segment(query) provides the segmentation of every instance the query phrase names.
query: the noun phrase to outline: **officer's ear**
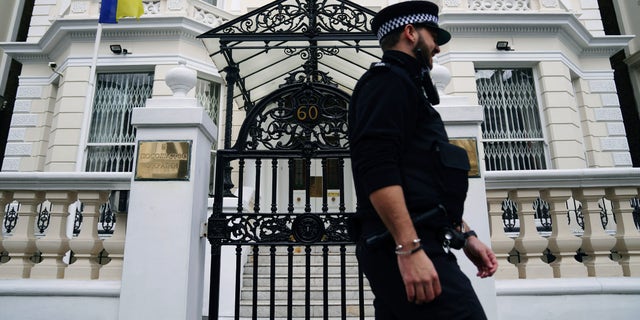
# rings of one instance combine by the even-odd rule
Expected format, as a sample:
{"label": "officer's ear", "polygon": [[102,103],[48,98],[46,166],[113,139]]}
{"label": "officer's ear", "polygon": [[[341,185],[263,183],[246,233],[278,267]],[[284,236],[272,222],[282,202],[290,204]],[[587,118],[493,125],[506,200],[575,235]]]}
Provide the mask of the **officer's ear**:
{"label": "officer's ear", "polygon": [[406,24],[404,28],[402,34],[403,32],[403,36],[413,44],[418,40],[419,36],[418,32],[414,25],[410,24]]}

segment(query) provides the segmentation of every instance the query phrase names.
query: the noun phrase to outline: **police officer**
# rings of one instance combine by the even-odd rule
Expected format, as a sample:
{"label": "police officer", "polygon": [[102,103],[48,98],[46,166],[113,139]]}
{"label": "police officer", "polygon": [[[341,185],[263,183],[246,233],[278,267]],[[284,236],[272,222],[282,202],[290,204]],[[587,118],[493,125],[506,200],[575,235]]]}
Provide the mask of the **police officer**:
{"label": "police officer", "polygon": [[439,46],[448,42],[452,35],[438,26],[438,6],[428,1],[406,1],[382,9],[372,20],[372,29],[377,36],[384,54],[381,62],[374,63],[358,82],[352,96],[349,112],[349,133],[353,173],[358,203],[352,231],[358,239],[356,254],[375,296],[374,305],[377,319],[487,319],[468,278],[461,271],[450,248],[463,248],[467,256],[477,266],[479,278],[492,276],[497,268],[497,261],[491,249],[480,241],[462,220],[462,213],[468,185],[469,162],[465,151],[450,144],[441,117],[432,105],[440,103],[428,72],[432,65],[432,57],[440,51]]}

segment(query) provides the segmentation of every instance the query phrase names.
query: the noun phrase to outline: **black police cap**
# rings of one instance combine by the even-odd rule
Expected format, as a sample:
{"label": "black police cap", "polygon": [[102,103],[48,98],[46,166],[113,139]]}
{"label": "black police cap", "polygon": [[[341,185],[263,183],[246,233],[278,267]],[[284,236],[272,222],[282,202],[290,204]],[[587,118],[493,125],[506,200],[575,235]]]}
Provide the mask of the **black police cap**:
{"label": "black police cap", "polygon": [[426,1],[405,1],[384,8],[376,14],[372,21],[372,30],[379,40],[380,40],[393,31],[409,24],[425,26],[436,31],[437,35],[436,43],[439,45],[445,45],[451,38],[451,34],[438,26],[438,6],[432,2]]}

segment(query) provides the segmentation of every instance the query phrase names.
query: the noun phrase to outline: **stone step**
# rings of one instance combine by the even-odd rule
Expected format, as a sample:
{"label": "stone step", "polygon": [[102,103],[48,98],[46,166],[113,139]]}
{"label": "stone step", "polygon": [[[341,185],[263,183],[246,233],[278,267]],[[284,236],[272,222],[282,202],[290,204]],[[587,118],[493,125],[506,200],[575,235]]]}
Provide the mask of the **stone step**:
{"label": "stone step", "polygon": [[[325,307],[322,300],[311,300],[308,306],[310,318],[322,319],[325,313]],[[292,319],[304,319],[306,315],[306,310],[307,306],[304,300],[292,300]],[[349,318],[359,319],[360,315],[359,300],[345,300],[346,312],[346,316]],[[328,317],[334,319],[339,319],[342,315],[342,306],[341,301],[328,301]],[[269,318],[271,305],[269,301],[259,300],[256,305],[256,316],[259,318]],[[277,301],[274,305],[274,318],[286,318],[287,314],[287,305],[286,300],[281,302]],[[241,302],[240,313],[243,317],[251,317],[253,314],[253,305],[250,300],[247,302]],[[373,319],[374,315],[374,309],[372,305],[365,300],[364,317]]]}
{"label": "stone step", "polygon": [[[327,285],[331,287],[341,286],[342,279],[340,273],[330,273],[327,277]],[[322,274],[314,274],[310,276],[310,284],[312,289],[321,288],[324,284],[324,280]],[[256,278],[258,288],[268,287],[271,285],[271,278],[269,274],[259,274]],[[277,273],[274,278],[275,286],[287,286],[289,279],[286,273]],[[357,286],[359,281],[358,275],[355,273],[347,273],[344,280],[347,286]],[[298,273],[299,274],[294,273],[291,278],[294,286],[304,286],[306,278],[304,274]],[[244,274],[242,280],[243,288],[251,288],[253,285],[253,277],[249,274]],[[363,281],[365,285],[369,285],[367,279],[363,275]]]}
{"label": "stone step", "polygon": [[[322,276],[325,268],[320,264],[313,264],[308,267],[304,264],[293,264],[291,269],[293,274],[305,275],[308,271],[311,276]],[[280,274],[284,275],[288,274],[288,264],[280,263],[276,263],[273,267],[273,272],[276,274]],[[350,263],[344,265],[344,272],[347,274],[358,274],[358,267],[357,263]],[[326,267],[328,274],[340,274],[342,271],[342,266],[338,264],[328,264]],[[272,266],[259,264],[257,270],[258,274],[263,275],[270,275],[272,272]],[[254,265],[249,265],[245,267],[245,274],[252,274],[254,271]]]}
{"label": "stone step", "polygon": [[[248,248],[248,255],[242,279],[243,288],[241,292],[240,317],[252,317],[253,307],[254,263],[257,263],[256,288],[257,300],[257,318],[270,319],[271,274],[274,271],[274,298],[275,318],[286,319],[289,278],[292,282],[292,319],[305,319],[306,275],[309,271],[310,300],[309,307],[310,319],[324,319],[324,269],[325,259],[327,265],[328,315],[329,319],[342,319],[342,282],[345,281],[346,319],[360,319],[359,300],[359,287],[358,266],[354,246],[345,247],[344,258],[341,253],[340,247],[330,247],[324,253],[321,246],[312,246],[309,253],[304,246],[293,247],[292,258],[292,275],[288,276],[289,253],[286,247],[260,247],[256,259],[252,248]],[[364,319],[373,319],[374,311],[372,306],[373,296],[370,290],[367,279],[363,277],[365,309]],[[341,277],[344,262],[345,278]]]}
{"label": "stone step", "polygon": [[[295,265],[306,265],[307,257],[305,252],[294,252],[292,256],[292,263]],[[258,265],[269,264],[271,260],[271,255],[269,251],[263,249],[258,252]],[[288,253],[285,251],[280,250],[275,252],[275,259],[277,264],[287,264],[289,260]],[[324,258],[322,252],[318,252],[312,251],[309,255],[309,259],[312,264],[322,265]],[[341,264],[342,258],[339,252],[328,252],[326,259],[329,264]],[[357,264],[357,259],[354,252],[346,252],[344,258],[345,263],[352,264]],[[252,251],[250,250],[247,257],[249,262],[253,262],[255,258]]]}
{"label": "stone step", "polygon": [[[327,255],[327,264],[339,265],[343,261],[339,255]],[[298,256],[294,255],[291,261],[293,265],[304,265],[308,262],[305,256]],[[324,257],[317,255],[311,255],[309,260],[311,265],[322,265],[324,262]],[[259,255],[257,261],[259,265],[267,265],[271,263],[271,256],[267,255]],[[278,264],[288,264],[289,260],[286,255],[275,255],[275,262]],[[346,255],[344,259],[345,264],[349,264],[356,265],[357,261],[355,255]],[[251,255],[247,256],[247,261],[253,263],[255,259],[255,257]]]}
{"label": "stone step", "polygon": [[[287,286],[276,286],[273,291],[275,300],[287,301],[289,292]],[[342,298],[341,286],[329,286],[327,289],[328,300],[341,300]],[[345,298],[349,300],[359,300],[359,295],[358,286],[345,286]],[[295,285],[297,286],[292,286],[292,300],[305,300],[305,286]],[[324,287],[312,287],[310,294],[310,300],[324,300]],[[256,293],[259,300],[269,300],[272,292],[270,287],[259,287]],[[251,301],[253,296],[253,292],[252,288],[246,288],[241,291],[241,300]],[[368,301],[372,301],[374,297],[369,287],[365,284],[363,288],[364,299]]]}
{"label": "stone step", "polygon": [[[331,320],[375,320],[375,316],[365,316],[364,318],[348,316],[344,318],[340,316],[329,316],[328,319]],[[281,317],[280,316],[276,317],[257,317],[254,319],[259,320],[289,320],[289,318],[285,316]],[[310,317],[307,319],[312,320],[324,320],[326,319],[322,316],[318,317]],[[242,316],[237,319],[242,320],[253,320],[254,318],[250,316],[249,317],[243,316]],[[306,319],[303,317],[301,317],[301,319]],[[205,319],[204,315],[202,319]]]}

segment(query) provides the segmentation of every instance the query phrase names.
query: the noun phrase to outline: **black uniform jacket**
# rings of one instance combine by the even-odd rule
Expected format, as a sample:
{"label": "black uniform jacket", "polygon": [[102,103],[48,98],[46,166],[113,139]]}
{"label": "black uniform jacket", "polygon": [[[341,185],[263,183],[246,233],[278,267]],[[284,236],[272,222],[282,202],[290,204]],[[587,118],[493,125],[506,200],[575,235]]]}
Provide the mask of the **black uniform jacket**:
{"label": "black uniform jacket", "polygon": [[374,191],[387,186],[398,185],[402,186],[408,210],[413,215],[419,214],[441,204],[447,208],[447,222],[460,222],[468,185],[467,174],[469,163],[466,151],[448,143],[448,137],[441,117],[428,101],[419,79],[421,68],[416,59],[404,53],[396,51],[386,51],[381,63],[374,64],[359,81],[352,96],[349,108],[349,135],[354,179],[358,202],[357,219],[365,225],[384,227],[369,199],[369,195]]}

